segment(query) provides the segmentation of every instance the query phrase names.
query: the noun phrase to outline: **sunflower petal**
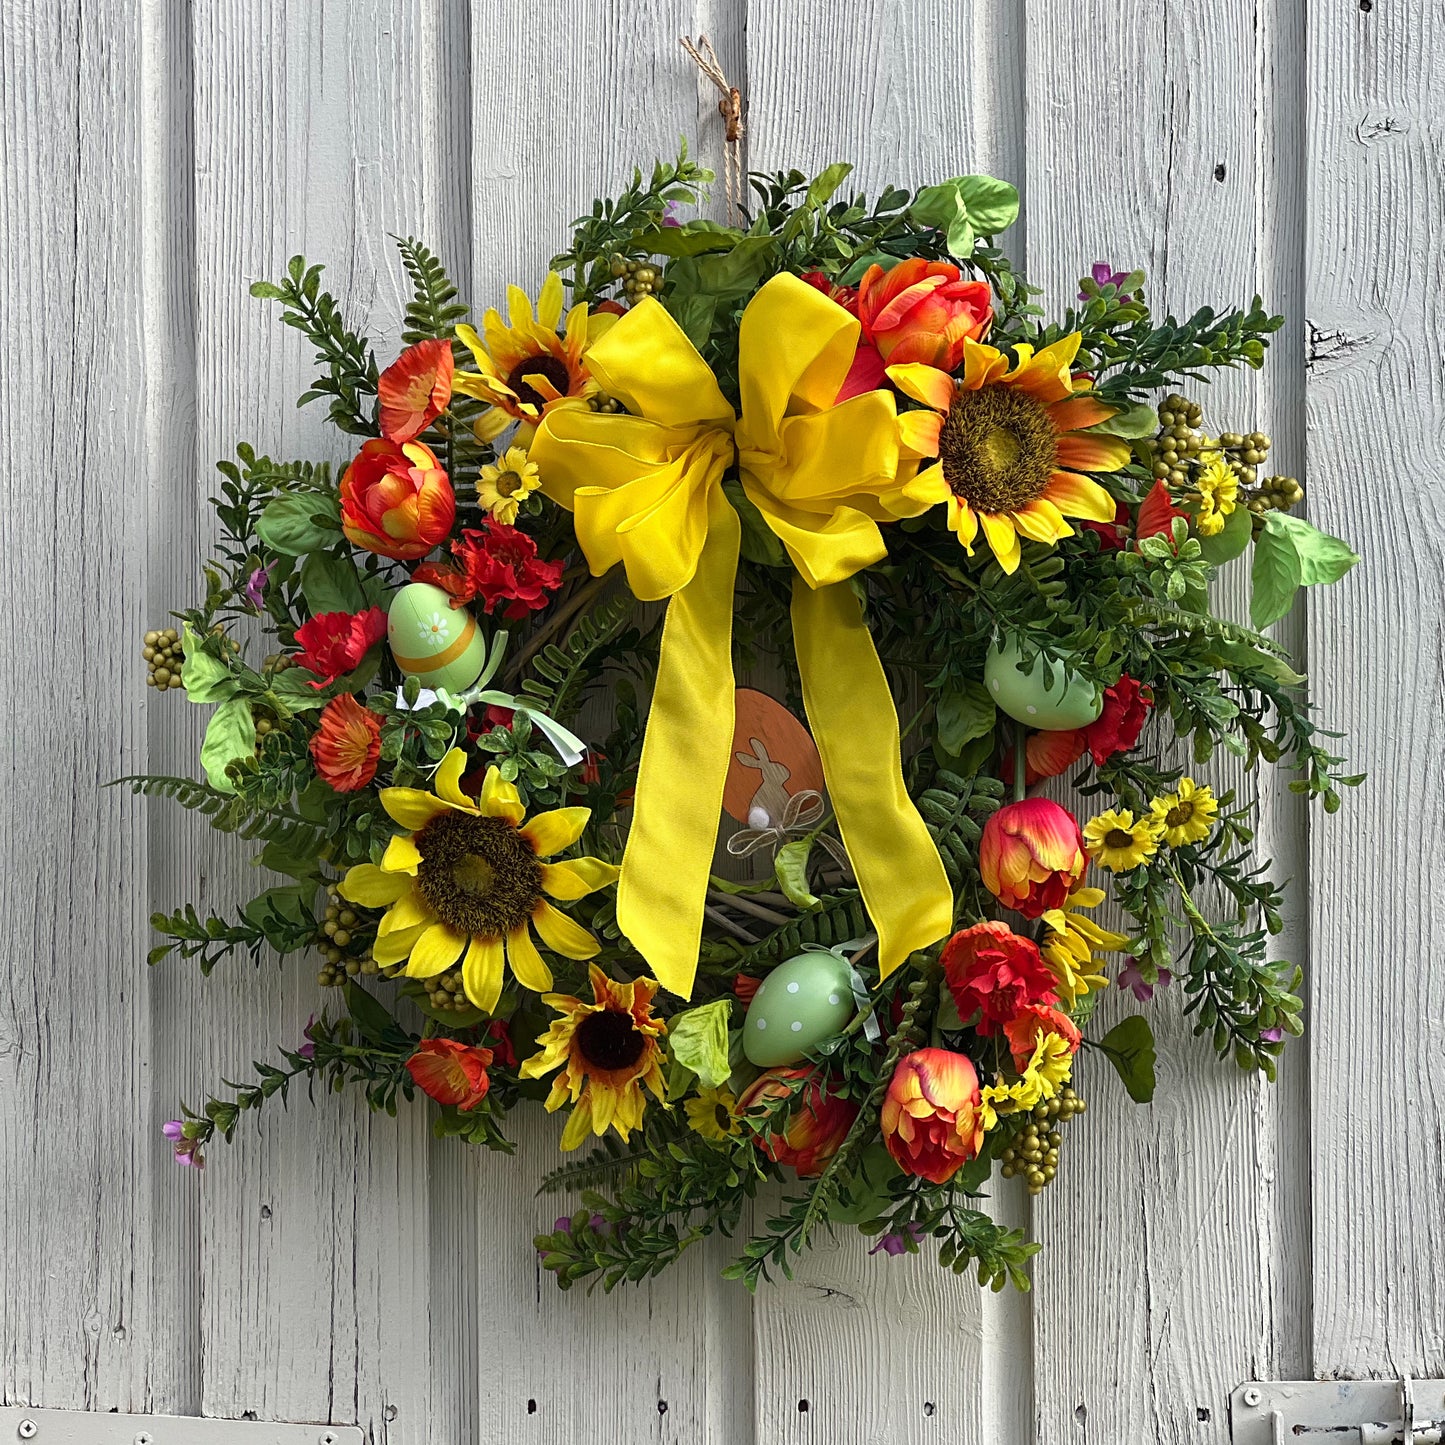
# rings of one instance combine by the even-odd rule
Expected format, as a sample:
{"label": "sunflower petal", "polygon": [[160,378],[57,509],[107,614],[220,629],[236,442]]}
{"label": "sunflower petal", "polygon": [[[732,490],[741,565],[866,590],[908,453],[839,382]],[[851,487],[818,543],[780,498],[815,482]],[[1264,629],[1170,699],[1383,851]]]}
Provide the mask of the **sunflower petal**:
{"label": "sunflower petal", "polygon": [[584,1095],[573,1108],[560,1140],[559,1147],[562,1151],[569,1151],[578,1147],[587,1137],[591,1131],[592,1113],[589,1095]]}
{"label": "sunflower petal", "polygon": [[400,787],[382,788],[378,795],[384,809],[395,822],[412,832],[418,831],[435,817],[450,809],[448,804],[432,794],[422,790]]}
{"label": "sunflower petal", "polygon": [[1021,359],[1016,371],[1006,379],[1008,383],[1046,405],[1065,399],[1072,394],[1071,366],[1081,342],[1081,333],[1073,333],[1029,356],[1024,356],[1025,347],[1018,348]]}
{"label": "sunflower petal", "polygon": [[1116,513],[1116,505],[1111,495],[1097,483],[1086,477],[1072,472],[1056,470],[1043,494],[1063,515],[1102,522],[1112,522]]}
{"label": "sunflower petal", "polygon": [[901,413],[897,419],[900,447],[919,457],[934,457],[938,455],[938,445],[943,419],[937,412],[920,410]]}
{"label": "sunflower petal", "polygon": [[436,922],[435,917],[425,900],[416,889],[412,889],[392,906],[378,924],[378,936],[384,936],[403,929],[410,930]]}
{"label": "sunflower petal", "polygon": [[1061,433],[1079,430],[1095,425],[1108,419],[1116,414],[1117,408],[1105,404],[1088,392],[1072,396],[1051,406],[1049,410],[1050,419],[1056,431]]}
{"label": "sunflower petal", "polygon": [[1016,571],[1020,560],[1020,546],[1017,533],[1009,515],[980,512],[978,516],[986,539],[1000,566],[1007,575]]}
{"label": "sunflower petal", "polygon": [[519,831],[529,842],[539,857],[546,858],[570,846],[581,836],[591,815],[591,809],[580,807],[570,807],[536,815],[520,827]]}
{"label": "sunflower petal", "polygon": [[1064,467],[1096,472],[1114,472],[1126,465],[1131,455],[1129,443],[1123,439],[1097,433],[1093,434],[1073,434],[1058,436],[1056,443],[1057,461]]}
{"label": "sunflower petal", "polygon": [[960,499],[950,495],[948,513],[948,526],[956,533],[961,544],[969,555],[973,555],[973,544],[979,529],[978,516],[968,504]]}
{"label": "sunflower petal", "polygon": [[421,861],[421,854],[411,834],[400,834],[392,837],[387,846],[380,866],[386,873],[399,873],[414,874]]}
{"label": "sunflower petal", "polygon": [[1024,536],[1047,545],[1052,545],[1061,539],[1073,535],[1073,530],[1064,519],[1056,506],[1045,497],[1041,497],[1012,513],[1017,532]]}
{"label": "sunflower petal", "polygon": [[468,946],[467,935],[457,932],[442,922],[435,922],[419,937],[412,949],[406,972],[410,977],[427,978],[445,971],[454,965]]}
{"label": "sunflower petal", "polygon": [[518,791],[512,784],[503,780],[498,767],[492,766],[487,770],[479,803],[480,812],[485,816],[503,818],[515,825],[520,823],[525,815]]}
{"label": "sunflower petal", "polygon": [[464,993],[474,1006],[489,1014],[494,1012],[501,993],[503,981],[504,947],[502,937],[473,936],[467,948],[462,967]]}
{"label": "sunflower petal", "polygon": [[339,886],[338,892],[348,901],[360,904],[365,907],[377,908],[392,904],[411,888],[411,880],[404,876],[398,877],[373,864],[365,863],[350,868]]}
{"label": "sunflower petal", "polygon": [[446,802],[469,811],[475,810],[477,804],[460,790],[459,782],[466,768],[466,752],[460,748],[453,748],[447,754],[439,766],[433,779],[436,795]]}
{"label": "sunflower petal", "polygon": [[373,946],[373,956],[378,965],[391,966],[401,963],[407,959],[417,941],[431,924],[423,923],[411,928],[399,929],[377,937]]}
{"label": "sunflower petal", "polygon": [[941,465],[935,464],[921,472],[902,487],[902,495],[912,501],[932,505],[948,501],[953,495],[947,485]]}
{"label": "sunflower petal", "polygon": [[529,925],[526,921],[506,936],[506,957],[514,977],[526,988],[536,993],[544,993],[551,989],[553,982],[553,975],[543,960],[531,938]]}
{"label": "sunflower petal", "polygon": [[532,915],[532,921],[544,943],[554,952],[575,960],[585,960],[594,957],[600,950],[600,946],[591,933],[543,900],[539,902]]}
{"label": "sunflower petal", "polygon": [[885,368],[887,377],[907,396],[939,412],[946,412],[955,398],[956,385],[952,377],[945,372],[923,363],[903,363]]}
{"label": "sunflower petal", "polygon": [[592,857],[584,857],[553,864],[543,864],[541,872],[541,886],[550,896],[565,901],[581,898],[617,880],[620,870],[617,866]]}

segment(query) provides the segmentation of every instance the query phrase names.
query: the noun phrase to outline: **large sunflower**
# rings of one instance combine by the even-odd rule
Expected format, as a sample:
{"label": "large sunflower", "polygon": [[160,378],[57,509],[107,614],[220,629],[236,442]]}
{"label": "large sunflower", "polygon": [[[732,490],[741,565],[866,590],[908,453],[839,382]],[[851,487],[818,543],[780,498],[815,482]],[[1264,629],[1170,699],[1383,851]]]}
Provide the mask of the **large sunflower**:
{"label": "large sunflower", "polygon": [[595,937],[547,902],[544,893],[561,900],[576,900],[616,880],[618,867],[591,857],[542,862],[575,842],[586,826],[591,810],[572,807],[539,814],[527,822],[517,790],[494,767],[488,768],[479,800],[472,800],[459,789],[466,754],[454,748],[437,768],[435,794],[398,786],[380,790],[380,801],[393,820],[411,831],[393,836],[380,863],[352,866],[339,888],[344,898],[371,908],[387,908],[379,926],[373,955],[382,966],[406,962],[406,974],[423,979],[445,972],[461,959],[464,991],[474,1006],[493,1013],[503,986],[504,960],[522,986],[540,993],[552,987],[553,978],[530,935],[533,926],[547,948],[569,959],[588,960],[599,951]]}
{"label": "large sunflower", "polygon": [[[478,423],[479,434],[494,438],[512,419],[523,423],[525,440],[546,411],[564,400],[583,400],[599,390],[582,360],[590,340],[588,306],[579,303],[568,311],[562,332],[563,288],[561,278],[555,272],[549,273],[539,295],[535,315],[530,299],[520,287],[508,286],[508,322],[492,307],[483,317],[483,336],[468,324],[457,327],[457,335],[473,353],[478,372],[455,374],[453,390],[493,404]],[[595,332],[615,317],[592,317],[591,330]]]}
{"label": "large sunflower", "polygon": [[534,1079],[561,1067],[544,1106],[551,1113],[570,1100],[574,1105],[559,1146],[566,1151],[577,1147],[589,1132],[601,1137],[610,1125],[626,1140],[632,1129],[641,1127],[646,1085],[660,1101],[665,1095],[658,1038],[667,1031],[665,1023],[651,1014],[651,1001],[659,985],[648,978],[620,985],[594,964],[588,969],[594,1000],[591,1004],[571,995],[549,994],[542,1000],[561,1015],[537,1041],[542,1049],[521,1064],[521,1076]]}
{"label": "large sunflower", "polygon": [[888,367],[887,375],[902,393],[930,409],[905,412],[898,417],[903,448],[917,458],[937,457],[904,491],[914,501],[948,504],[948,525],[971,555],[979,527],[1003,570],[1012,574],[1020,562],[1020,536],[1050,545],[1074,533],[1065,516],[1111,523],[1117,513],[1114,498],[1082,472],[1115,472],[1127,463],[1131,449],[1121,438],[1081,431],[1110,418],[1116,411],[1087,392],[1075,392],[1071,366],[1081,338],[1075,333],[1035,353],[1028,344],[1018,344],[1012,370],[1006,355],[994,347],[965,340],[961,379],[919,362]]}

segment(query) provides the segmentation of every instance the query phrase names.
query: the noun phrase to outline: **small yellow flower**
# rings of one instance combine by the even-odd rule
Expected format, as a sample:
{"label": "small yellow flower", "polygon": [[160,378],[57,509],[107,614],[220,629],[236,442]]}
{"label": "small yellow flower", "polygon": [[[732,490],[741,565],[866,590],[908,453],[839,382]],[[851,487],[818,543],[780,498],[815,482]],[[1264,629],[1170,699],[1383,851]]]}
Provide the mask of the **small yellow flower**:
{"label": "small yellow flower", "polygon": [[1092,819],[1083,830],[1087,851],[1094,862],[1114,872],[1130,871],[1153,857],[1158,849],[1158,830],[1152,814],[1142,817],[1136,822],[1132,811],[1111,809]]}
{"label": "small yellow flower", "polygon": [[540,487],[540,473],[536,465],[529,460],[526,451],[520,446],[509,447],[497,464],[484,465],[481,469],[477,485],[478,502],[496,521],[508,525],[515,524],[521,502]]}
{"label": "small yellow flower", "polygon": [[741,1127],[736,1110],[737,1100],[731,1092],[724,1088],[700,1088],[695,1096],[685,1099],[683,1105],[689,1126],[703,1138],[715,1142],[721,1142],[740,1133]]}
{"label": "small yellow flower", "polygon": [[1163,841],[1173,848],[1204,840],[1212,831],[1219,809],[1218,801],[1208,786],[1197,785],[1190,777],[1180,778],[1175,793],[1152,799],[1150,815]]}
{"label": "small yellow flower", "polygon": [[1196,481],[1200,499],[1195,518],[1195,528],[1200,535],[1213,536],[1221,532],[1229,515],[1236,509],[1239,484],[1238,475],[1222,455],[1216,452],[1203,469]]}
{"label": "small yellow flower", "polygon": [[1041,953],[1056,977],[1060,999],[1071,1010],[1079,998],[1108,984],[1096,954],[1121,950],[1129,941],[1126,936],[1105,929],[1076,910],[1097,908],[1106,898],[1104,890],[1085,887],[1071,893],[1061,908],[1047,911],[1041,916],[1046,932],[1040,943]]}

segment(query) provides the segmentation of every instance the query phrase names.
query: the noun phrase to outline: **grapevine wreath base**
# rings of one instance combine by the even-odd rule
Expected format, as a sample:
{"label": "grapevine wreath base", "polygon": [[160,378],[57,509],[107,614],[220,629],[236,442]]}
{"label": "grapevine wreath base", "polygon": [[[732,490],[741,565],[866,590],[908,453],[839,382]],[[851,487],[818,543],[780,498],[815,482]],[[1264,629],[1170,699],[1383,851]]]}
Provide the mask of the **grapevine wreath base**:
{"label": "grapevine wreath base", "polygon": [[[183,1164],[293,1084],[359,1087],[376,1111],[428,1096],[437,1134],[508,1152],[507,1113],[525,1099],[566,1114],[562,1161],[543,1188],[580,1191],[580,1208],[535,1243],[561,1285],[646,1278],[714,1230],[731,1235],[764,1181],[787,1180],[784,1202],[727,1272],[754,1287],[828,1227],[854,1226],[888,1255],[933,1248],[943,1266],[1024,1287],[1032,1244],[976,1207],[994,1172],[1046,1189],[1083,1101],[1071,1082],[1081,1049],[1107,1059],[1134,1100],[1151,1098],[1155,1047],[1144,1008],[1103,1032],[1090,1026],[1104,990],[1127,989],[1142,1007],[1167,986],[1215,1052],[1272,1078],[1287,1037],[1301,1033],[1300,970],[1271,955],[1282,895],[1251,847],[1256,798],[1206,781],[1221,749],[1254,781],[1261,762],[1287,767],[1295,790],[1337,807],[1340,764],[1301,700],[1304,679],[1262,630],[1358,559],[1298,516],[1299,483],[1268,471],[1269,438],[1208,425],[1195,388],[1219,367],[1259,366],[1280,320],[1261,307],[1155,318],[1140,273],[1096,265],[1056,320],[994,241],[1018,211],[1013,187],[980,175],[868,198],[843,191],[850,167],[751,178],[752,207],[735,226],[688,216],[711,177],[683,155],[583,216],[535,300],[516,287],[474,323],[435,256],[413,239],[400,246],[413,287],[401,355],[384,368],[299,256],[280,282],[253,285],[318,352],[310,391],[354,450],[345,464],[273,460],[244,445],[222,466],[204,598],[144,638],[150,684],[209,709],[199,779],[147,776],[124,781],[192,808],[254,847],[273,881],[233,915],[158,914],[151,961],[313,956],[334,1001],[278,1059],[165,1127]],[[1250,627],[1216,615],[1208,587],[1218,568],[1249,554]],[[1079,817],[1037,790],[1058,776],[1087,801]],[[1122,931],[1099,921],[1111,895]]]}

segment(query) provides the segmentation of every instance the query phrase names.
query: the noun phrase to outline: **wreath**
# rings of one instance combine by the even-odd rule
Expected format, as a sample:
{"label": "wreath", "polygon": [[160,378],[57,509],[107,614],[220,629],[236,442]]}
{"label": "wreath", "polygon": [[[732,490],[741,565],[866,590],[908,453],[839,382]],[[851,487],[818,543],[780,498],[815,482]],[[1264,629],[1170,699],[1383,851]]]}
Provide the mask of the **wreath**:
{"label": "wreath", "polygon": [[[1282,889],[1251,849],[1257,798],[1203,780],[1221,748],[1250,779],[1263,761],[1292,771],[1291,788],[1334,810],[1349,777],[1303,701],[1304,678],[1264,629],[1358,558],[1295,514],[1300,484],[1268,471],[1268,436],[1210,428],[1189,388],[1222,367],[1259,367],[1281,319],[1261,307],[1152,316],[1142,273],[1096,264],[1058,320],[994,241],[1018,213],[1014,188],[984,175],[868,197],[842,191],[851,167],[750,177],[751,205],[732,226],[688,214],[713,178],[684,153],[582,216],[534,300],[516,286],[474,326],[438,258],[415,239],[399,246],[412,285],[400,356],[384,369],[305,260],[252,289],[316,346],[318,374],[307,393],[357,449],[337,475],[326,461],[276,461],[245,445],[222,464],[204,598],[144,637],[149,684],[210,709],[197,778],[146,775],[121,781],[192,808],[253,846],[274,881],[232,915],[157,914],[151,962],[314,957],[333,1003],[253,1078],[164,1125],[178,1161],[200,1168],[208,1145],[295,1084],[360,1087],[375,1111],[427,1095],[438,1134],[507,1152],[506,1114],[524,1099],[566,1116],[560,1164],[542,1184],[577,1201],[535,1245],[562,1287],[647,1278],[715,1230],[731,1236],[768,1180],[792,1185],[727,1273],[755,1287],[827,1228],[853,1225],[889,1255],[935,1247],[942,1266],[1023,1287],[1034,1244],[977,1208],[994,1171],[1041,1192],[1059,1169],[1065,1127],[1086,1108],[1073,1083],[1081,1050],[1111,1064],[1133,1100],[1152,1097],[1155,1048],[1146,1012],[1091,1030],[1096,1002],[1110,984],[1145,1004],[1167,986],[1214,1051],[1272,1079],[1286,1038],[1301,1033],[1300,969],[1272,955]],[[1213,609],[1209,581],[1250,552],[1249,627]],[[1080,814],[1037,790],[1071,773]]]}

